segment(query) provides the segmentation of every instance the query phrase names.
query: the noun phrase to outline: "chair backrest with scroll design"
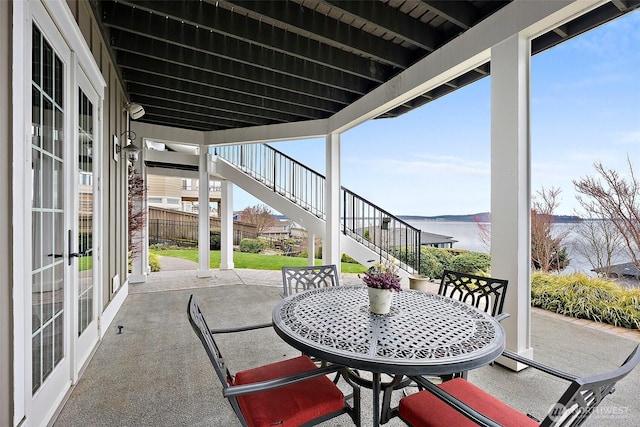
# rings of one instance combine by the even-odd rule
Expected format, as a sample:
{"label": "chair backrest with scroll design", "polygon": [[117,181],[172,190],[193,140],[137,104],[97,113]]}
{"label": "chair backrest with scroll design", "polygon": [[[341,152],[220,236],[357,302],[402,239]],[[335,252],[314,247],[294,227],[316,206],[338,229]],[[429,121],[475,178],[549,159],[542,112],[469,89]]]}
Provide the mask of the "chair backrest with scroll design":
{"label": "chair backrest with scroll design", "polygon": [[503,356],[570,383],[568,387],[557,402],[553,404],[541,423],[533,416],[520,411],[461,377],[435,385],[426,378],[420,377],[411,377],[425,389],[401,399],[397,414],[410,426],[433,427],[468,426],[488,426],[521,427],[525,426],[546,427],[576,427],[582,425],[606,396],[614,392],[616,383],[629,374],[640,362],[640,345],[637,345],[619,368],[605,373],[588,377],[581,377],[567,373],[508,351],[503,352]]}
{"label": "chair backrest with scroll design", "polygon": [[439,287],[438,294],[456,299],[470,304],[490,314],[494,317],[502,314],[503,308],[508,282],[508,280],[480,276],[448,270],[445,270]]}
{"label": "chair backrest with scroll design", "polygon": [[283,292],[282,296],[285,297],[305,290],[339,285],[339,279],[336,266],[332,265],[311,266],[297,267],[282,267],[283,288]]}
{"label": "chair backrest with scroll design", "polygon": [[581,426],[589,416],[606,396],[614,392],[616,383],[630,373],[640,362],[640,345],[638,345],[619,368],[606,373],[589,377],[575,378],[541,423],[541,427],[554,426]]}

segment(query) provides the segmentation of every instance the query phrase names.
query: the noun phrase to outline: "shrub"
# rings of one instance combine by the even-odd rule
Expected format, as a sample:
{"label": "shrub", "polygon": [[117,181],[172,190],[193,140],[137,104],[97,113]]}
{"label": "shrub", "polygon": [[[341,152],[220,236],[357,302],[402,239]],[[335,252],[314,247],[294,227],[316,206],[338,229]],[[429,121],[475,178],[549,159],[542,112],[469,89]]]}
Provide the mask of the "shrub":
{"label": "shrub", "polygon": [[210,250],[220,250],[221,248],[221,233],[218,231],[210,231]]}
{"label": "shrub", "polygon": [[421,255],[420,274],[424,275],[432,279],[441,278],[445,269],[449,266],[452,256],[448,251],[442,249],[431,247],[421,247]]}
{"label": "shrub", "polygon": [[[420,259],[420,274],[428,277],[432,279],[440,279],[445,269],[450,269],[467,273],[482,272],[488,271],[490,267],[490,256],[486,254],[461,249],[447,248],[439,248],[427,246],[421,246]],[[411,265],[415,265],[415,255],[411,247],[400,246],[390,251],[392,255],[402,262]]]}
{"label": "shrub", "polygon": [[358,262],[354,259],[352,258],[348,255],[344,253],[341,256],[341,262],[347,263],[358,264]]}
{"label": "shrub", "polygon": [[488,254],[477,252],[472,252],[464,252],[452,258],[448,265],[448,269],[464,273],[473,274],[480,274],[487,273],[490,269],[491,263],[491,259]]}
{"label": "shrub", "polygon": [[588,319],[623,327],[640,329],[640,289],[626,289],[619,286],[607,279],[589,277],[583,274],[557,275],[539,272],[532,273],[531,301],[533,306],[541,308],[568,316]]}
{"label": "shrub", "polygon": [[255,253],[259,253],[263,249],[263,245],[261,241],[257,239],[242,239],[239,246],[239,250],[242,252]]}
{"label": "shrub", "polygon": [[149,253],[149,265],[151,272],[156,272],[160,271],[161,267],[160,269],[159,255],[151,253]]}

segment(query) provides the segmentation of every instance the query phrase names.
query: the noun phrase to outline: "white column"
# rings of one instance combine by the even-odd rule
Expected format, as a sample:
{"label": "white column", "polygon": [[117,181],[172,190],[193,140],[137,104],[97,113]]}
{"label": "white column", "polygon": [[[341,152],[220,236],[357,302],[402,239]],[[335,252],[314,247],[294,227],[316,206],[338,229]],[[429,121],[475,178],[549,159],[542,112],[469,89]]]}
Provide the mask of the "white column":
{"label": "white column", "polygon": [[[509,279],[504,310],[511,316],[502,322],[506,332],[506,348],[528,357],[532,357],[531,336],[530,279],[530,124],[530,44],[527,38],[516,35],[493,47],[491,53],[491,240],[492,276]],[[521,369],[515,363],[499,360],[504,364],[514,369]]]}
{"label": "white column", "polygon": [[233,184],[229,181],[225,180],[221,182],[221,202],[219,214],[221,221],[221,255],[220,270],[229,270],[234,268],[233,255]]}
{"label": "white column", "polygon": [[325,227],[325,235],[323,243],[323,264],[335,264],[340,272],[340,189],[340,134],[335,133],[327,135],[326,140],[326,160],[325,205],[326,220]]}
{"label": "white column", "polygon": [[210,227],[209,204],[210,197],[209,192],[209,155],[207,146],[201,146],[199,156],[199,174],[198,197],[199,204],[198,225],[198,263],[197,278],[203,278],[211,277],[210,260]]}
{"label": "white column", "polygon": [[315,263],[315,236],[312,232],[308,232],[307,246],[308,256],[308,265],[312,267]]}
{"label": "white column", "polygon": [[[143,213],[145,220],[142,229],[132,232],[130,238],[135,242],[140,242],[140,250],[132,255],[131,273],[129,276],[129,283],[141,283],[145,282],[150,272],[149,261],[149,246],[148,239],[149,229],[148,204],[145,196],[142,200],[135,201],[136,205],[135,209],[139,208],[145,212]],[[143,181],[143,185],[146,189],[147,183],[146,165],[144,160],[145,152],[145,141],[141,138],[140,140],[141,150],[136,161],[132,164]],[[126,139],[121,139],[119,143],[123,146],[127,144]],[[126,157],[119,160],[125,162],[129,161]],[[128,179],[128,173],[125,172],[125,179]]]}

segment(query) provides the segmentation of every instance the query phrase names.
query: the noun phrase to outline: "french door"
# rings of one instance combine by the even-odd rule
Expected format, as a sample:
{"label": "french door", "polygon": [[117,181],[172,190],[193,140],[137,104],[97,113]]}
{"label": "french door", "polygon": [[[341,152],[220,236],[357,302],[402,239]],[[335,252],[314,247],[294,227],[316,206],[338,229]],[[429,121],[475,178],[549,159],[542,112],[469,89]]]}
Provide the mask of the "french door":
{"label": "french door", "polygon": [[100,262],[98,230],[99,192],[96,166],[98,165],[99,145],[97,139],[99,126],[97,110],[98,97],[83,73],[79,73],[77,95],[77,116],[75,142],[75,161],[73,167],[75,172],[74,193],[75,198],[74,203],[75,220],[69,232],[69,263],[72,268],[75,298],[74,317],[76,321],[72,328],[76,342],[72,342],[74,357],[74,373],[77,374],[90,354],[99,339],[98,322],[99,293],[96,284],[98,277]]}
{"label": "french door", "polygon": [[98,342],[100,281],[99,236],[96,232],[99,220],[100,202],[98,183],[101,144],[100,133],[99,97],[71,51],[40,3],[32,2],[34,18],[31,30],[32,61],[31,66],[31,254],[31,331],[31,375],[27,377],[31,390],[31,425],[40,425],[48,422]]}
{"label": "french door", "polygon": [[69,299],[70,283],[66,231],[70,223],[70,217],[67,206],[68,166],[72,162],[69,158],[68,136],[70,103],[67,94],[69,79],[70,53],[56,32],[50,32],[48,20],[44,19],[32,26],[32,64],[31,95],[32,107],[31,122],[32,191],[31,198],[32,233],[31,298],[31,368],[32,412],[34,424],[38,425],[50,416],[51,409],[59,398],[60,393],[67,389],[71,383]]}

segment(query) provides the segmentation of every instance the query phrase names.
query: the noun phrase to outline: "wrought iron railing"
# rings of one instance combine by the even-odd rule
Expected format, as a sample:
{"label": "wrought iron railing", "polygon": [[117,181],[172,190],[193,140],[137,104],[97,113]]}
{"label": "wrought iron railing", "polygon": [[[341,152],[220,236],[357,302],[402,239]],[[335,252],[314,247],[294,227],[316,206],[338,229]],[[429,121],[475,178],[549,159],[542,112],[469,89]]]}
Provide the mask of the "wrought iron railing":
{"label": "wrought iron railing", "polygon": [[343,234],[350,236],[360,243],[377,253],[381,262],[388,262],[396,260],[400,262],[399,267],[410,272],[419,272],[420,262],[421,231],[412,226],[388,212],[345,188],[341,186],[341,206],[342,212],[341,221]]}
{"label": "wrought iron railing", "polygon": [[245,144],[239,145],[216,147],[215,153],[270,189],[320,218],[324,219],[324,176],[318,173],[283,153],[265,144]]}
{"label": "wrought iron railing", "polygon": [[[265,186],[321,219],[325,219],[325,177],[319,173],[281,152],[265,144],[244,144],[238,145],[216,147],[214,153]],[[410,272],[418,272],[420,265],[420,246],[421,231],[343,187],[341,187],[341,232],[366,246],[378,255],[377,261],[386,262],[397,260],[400,268]]]}

